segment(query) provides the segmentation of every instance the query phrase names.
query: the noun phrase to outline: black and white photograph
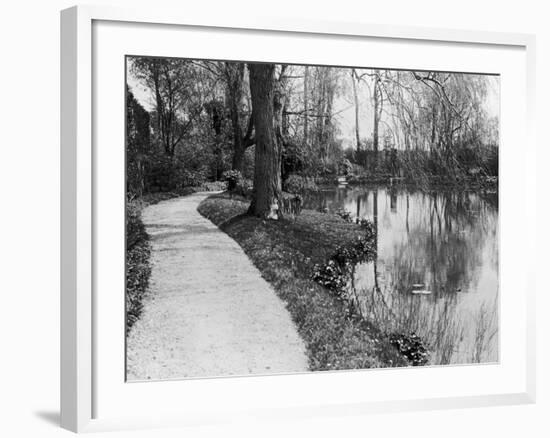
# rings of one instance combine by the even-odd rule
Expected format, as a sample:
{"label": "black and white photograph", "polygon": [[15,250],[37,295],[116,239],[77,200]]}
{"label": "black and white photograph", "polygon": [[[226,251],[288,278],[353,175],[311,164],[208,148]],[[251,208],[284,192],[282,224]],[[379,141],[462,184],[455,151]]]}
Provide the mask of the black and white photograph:
{"label": "black and white photograph", "polygon": [[262,63],[250,61],[191,59],[127,55],[125,88],[126,186],[126,380],[139,381],[413,367],[499,363],[499,179],[500,79],[499,74],[389,69],[382,66],[339,66]]}

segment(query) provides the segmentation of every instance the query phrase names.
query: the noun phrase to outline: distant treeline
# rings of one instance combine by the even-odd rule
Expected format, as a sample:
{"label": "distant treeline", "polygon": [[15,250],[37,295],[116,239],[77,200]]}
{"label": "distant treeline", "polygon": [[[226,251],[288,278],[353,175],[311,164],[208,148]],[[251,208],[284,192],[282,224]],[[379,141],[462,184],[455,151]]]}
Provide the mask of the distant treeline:
{"label": "distant treeline", "polygon": [[[245,178],[253,179],[259,152],[263,164],[273,162],[278,172],[276,187],[292,174],[316,178],[346,174],[366,178],[402,177],[416,180],[436,178],[452,181],[498,175],[498,120],[487,111],[487,97],[492,79],[482,75],[266,64],[134,57],[128,59],[128,71],[133,89],[138,87],[148,99],[147,111],[127,85],[127,189],[130,196],[139,196],[150,192],[175,191],[224,178],[224,171],[235,170]],[[352,132],[343,132],[345,123],[353,125]],[[366,137],[361,131],[366,126],[373,129]]]}

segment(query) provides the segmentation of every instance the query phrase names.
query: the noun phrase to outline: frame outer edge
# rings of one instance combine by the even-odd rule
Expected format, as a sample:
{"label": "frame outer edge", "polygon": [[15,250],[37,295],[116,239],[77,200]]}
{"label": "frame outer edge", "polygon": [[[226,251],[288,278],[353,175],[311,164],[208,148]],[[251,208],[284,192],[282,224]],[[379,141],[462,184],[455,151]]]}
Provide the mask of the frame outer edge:
{"label": "frame outer edge", "polygon": [[[100,424],[104,422],[110,430],[129,426],[125,421],[95,421],[93,384],[92,289],[92,86],[92,20],[99,20],[157,24],[176,24],[201,27],[236,28],[247,30],[263,30],[380,37],[406,39],[517,46],[525,48],[527,53],[527,139],[535,152],[535,35],[448,29],[432,29],[417,27],[379,25],[370,23],[311,22],[273,17],[257,17],[253,22],[245,18],[230,26],[220,17],[189,16],[163,10],[152,12],[130,8],[83,5],[61,10],[61,204],[61,334],[61,427],[76,432],[102,430]],[[449,400],[448,407],[437,400],[438,406],[432,406],[428,400],[421,409],[473,407],[462,405],[485,406],[531,403],[535,402],[536,382],[535,295],[536,281],[532,279],[528,282],[529,290],[527,312],[531,323],[528,327],[526,392]],[[342,31],[344,24],[349,25],[346,31]],[[530,180],[529,187],[536,187]]]}
{"label": "frame outer edge", "polygon": [[60,44],[61,98],[61,212],[61,261],[60,279],[61,283],[60,370],[61,427],[76,432],[82,431],[90,422],[92,415],[92,361],[91,288],[92,284],[91,269],[91,110],[91,21],[82,8],[72,7],[61,12],[61,40]]}
{"label": "frame outer edge", "polygon": [[208,14],[194,11],[186,11],[179,8],[172,8],[160,7],[152,9],[106,5],[96,5],[86,4],[78,7],[86,10],[87,14],[95,20],[114,21],[130,23],[187,26],[203,28],[213,28],[251,30],[299,33],[322,34],[356,37],[384,38],[427,41],[514,46],[526,47],[532,41],[531,34],[449,28],[428,27],[409,25],[397,25],[363,21],[346,21],[312,20],[288,16],[243,14],[239,17],[233,17],[229,24],[227,17],[212,10]]}
{"label": "frame outer edge", "polygon": [[[530,226],[537,230],[537,161],[538,149],[536,127],[536,35],[527,35],[525,44],[526,54],[526,128],[527,142],[530,151],[528,164],[532,171],[527,173],[531,177],[526,183],[529,190],[527,197],[530,208],[535,205],[535,213],[531,217]],[[536,352],[537,342],[537,318],[536,304],[539,282],[537,278],[536,260],[532,260],[531,267],[528,277],[527,288],[527,319],[526,384],[526,392],[529,403],[536,403],[537,393],[536,385],[537,379],[537,356]],[[537,245],[535,241],[530,241],[531,254],[536,254]]]}
{"label": "frame outer edge", "polygon": [[62,427],[76,432],[77,426],[77,369],[76,314],[76,150],[76,73],[77,51],[76,36],[77,32],[76,7],[61,12],[61,36],[60,49],[61,53],[60,80],[61,96],[60,100],[61,112],[61,155],[60,160],[61,172],[60,179],[61,199],[60,224],[61,246],[60,251],[61,255],[60,266],[61,300],[60,345],[61,349],[60,366],[60,394],[61,406],[60,423]]}

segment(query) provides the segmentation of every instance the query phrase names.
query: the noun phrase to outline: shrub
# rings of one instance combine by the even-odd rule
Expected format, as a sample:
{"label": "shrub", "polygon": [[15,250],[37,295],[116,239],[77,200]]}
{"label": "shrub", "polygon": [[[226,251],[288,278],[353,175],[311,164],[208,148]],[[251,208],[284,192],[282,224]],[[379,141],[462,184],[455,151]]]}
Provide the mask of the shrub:
{"label": "shrub", "polygon": [[372,261],[376,255],[374,246],[373,235],[369,236],[363,236],[358,238],[350,244],[344,245],[339,247],[333,257],[331,258],[342,266],[351,265],[367,261]]}
{"label": "shrub", "polygon": [[335,214],[347,222],[351,223],[353,220],[352,214],[348,211],[342,208],[336,211]]}
{"label": "shrub", "polygon": [[409,334],[399,333],[392,333],[389,338],[391,344],[395,346],[404,357],[414,366],[425,365],[428,361],[428,352],[419,336],[414,333]]}
{"label": "shrub", "polygon": [[251,180],[244,178],[240,172],[236,170],[229,170],[224,172],[222,176],[223,180],[227,183],[227,188],[231,193],[240,195],[246,197],[250,197],[252,193],[253,188],[253,184]]}
{"label": "shrub", "polygon": [[135,201],[131,201],[127,203],[126,210],[126,241],[127,249],[130,249],[139,242],[147,238],[147,235],[145,231],[145,228],[140,218],[140,213],[142,206],[141,202]]}
{"label": "shrub", "polygon": [[200,187],[206,191],[222,191],[226,190],[228,185],[226,181],[215,181],[211,182],[206,182]]}
{"label": "shrub", "polygon": [[199,190],[195,187],[183,187],[176,192],[178,196],[187,196],[197,192]]}
{"label": "shrub", "polygon": [[240,171],[236,170],[229,170],[224,172],[222,176],[223,180],[227,182],[227,187],[229,191],[234,191],[242,180],[243,180],[243,177]]}
{"label": "shrub", "polygon": [[344,158],[339,164],[339,173],[343,175],[349,175],[353,170],[353,166],[350,160],[346,158]]}
{"label": "shrub", "polygon": [[174,184],[176,190],[180,190],[187,187],[198,187],[202,185],[207,179],[207,171],[204,169],[188,170],[190,169],[180,169],[176,168],[174,172]]}
{"label": "shrub", "polygon": [[308,191],[317,191],[318,187],[313,178],[292,174],[283,182],[283,190],[289,193],[301,194]]}
{"label": "shrub", "polygon": [[351,281],[352,271],[352,267],[359,263],[367,261],[372,261],[376,255],[374,247],[373,235],[358,238],[354,241],[348,244],[338,247],[335,253],[327,263],[323,265],[316,265],[313,270],[312,279],[333,292],[338,297],[344,299],[348,298],[348,288]]}
{"label": "shrub", "polygon": [[198,187],[206,181],[209,171],[207,166],[185,167],[189,165],[179,157],[170,158],[166,156],[161,156],[150,162],[147,168],[145,190],[147,192],[155,192],[180,191],[184,188],[189,187]]}
{"label": "shrub", "polygon": [[376,235],[376,229],[374,223],[368,219],[364,218],[359,219],[358,217],[357,222],[365,232],[366,237],[370,239],[375,237]]}
{"label": "shrub", "polygon": [[150,261],[150,254],[151,250],[149,238],[146,232],[140,216],[141,204],[134,202],[128,202],[126,210],[126,294],[126,331],[128,331],[139,317],[142,310],[142,300],[147,290],[151,272]]}
{"label": "shrub", "polygon": [[128,332],[140,315],[143,308],[142,301],[147,291],[151,272],[151,268],[149,263],[150,255],[150,246],[148,241],[144,241],[137,244],[131,249],[127,251],[126,270],[126,331]]}
{"label": "shrub", "polygon": [[348,275],[347,273],[340,264],[333,260],[329,260],[325,265],[315,265],[313,271],[313,280],[320,284],[339,296],[343,293],[348,283]]}
{"label": "shrub", "polygon": [[244,178],[237,184],[237,186],[234,191],[234,193],[235,193],[242,196],[246,198],[251,198],[253,190],[253,184],[252,180]]}

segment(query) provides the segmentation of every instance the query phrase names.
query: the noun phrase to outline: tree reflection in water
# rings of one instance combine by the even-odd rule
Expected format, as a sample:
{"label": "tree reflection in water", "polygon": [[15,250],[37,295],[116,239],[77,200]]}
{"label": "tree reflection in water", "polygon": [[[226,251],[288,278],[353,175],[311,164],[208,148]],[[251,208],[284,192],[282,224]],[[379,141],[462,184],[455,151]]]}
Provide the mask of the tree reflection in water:
{"label": "tree reflection in water", "polygon": [[395,188],[369,187],[321,192],[306,200],[306,207],[312,208],[317,206],[331,212],[343,208],[358,217],[371,219],[377,231],[376,247],[378,255],[375,261],[356,266],[352,284],[362,314],[386,332],[416,332],[432,351],[430,363],[435,364],[493,362],[498,359],[498,206],[495,197],[468,192],[446,191],[421,192]]}

